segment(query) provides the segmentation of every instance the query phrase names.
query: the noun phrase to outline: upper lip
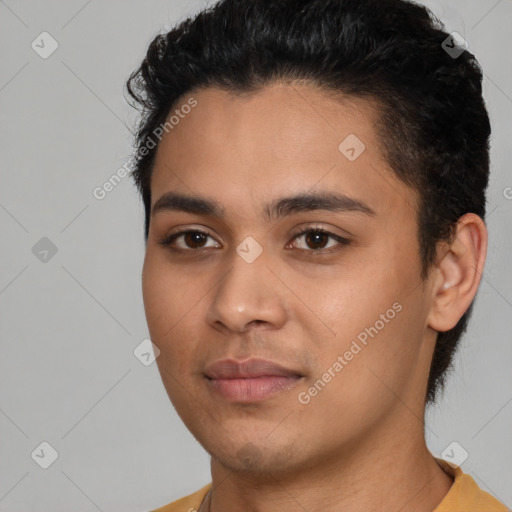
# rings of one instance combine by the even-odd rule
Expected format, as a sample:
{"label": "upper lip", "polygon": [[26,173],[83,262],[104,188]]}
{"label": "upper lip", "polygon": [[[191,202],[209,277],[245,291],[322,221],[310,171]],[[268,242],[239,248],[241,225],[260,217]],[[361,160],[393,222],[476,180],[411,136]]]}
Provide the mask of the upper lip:
{"label": "upper lip", "polygon": [[232,359],[219,360],[207,366],[205,372],[206,376],[211,379],[220,379],[255,378],[267,376],[276,376],[303,377],[300,373],[295,370],[288,368],[269,360],[253,358],[245,361],[239,361]]}

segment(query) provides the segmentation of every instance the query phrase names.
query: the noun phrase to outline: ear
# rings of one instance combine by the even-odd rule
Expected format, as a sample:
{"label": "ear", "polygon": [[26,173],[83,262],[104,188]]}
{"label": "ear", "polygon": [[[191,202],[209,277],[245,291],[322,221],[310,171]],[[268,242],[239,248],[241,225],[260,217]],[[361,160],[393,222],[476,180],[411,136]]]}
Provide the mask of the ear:
{"label": "ear", "polygon": [[438,331],[447,331],[454,327],[470,305],[477,292],[485,262],[488,238],[487,229],[481,217],[472,213],[466,213],[458,221],[453,242],[440,244],[438,248],[437,260],[433,274],[432,301],[427,321],[429,326]]}

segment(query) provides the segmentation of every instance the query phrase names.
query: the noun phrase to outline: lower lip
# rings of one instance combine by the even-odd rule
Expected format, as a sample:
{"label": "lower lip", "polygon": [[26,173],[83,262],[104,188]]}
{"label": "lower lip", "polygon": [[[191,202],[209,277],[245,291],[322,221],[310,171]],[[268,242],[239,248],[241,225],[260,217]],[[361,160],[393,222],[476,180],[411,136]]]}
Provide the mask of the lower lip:
{"label": "lower lip", "polygon": [[210,386],[215,392],[224,398],[233,401],[249,403],[263,400],[281,391],[289,389],[297,384],[301,379],[298,377],[276,376],[264,376],[255,378],[225,379],[209,379]]}

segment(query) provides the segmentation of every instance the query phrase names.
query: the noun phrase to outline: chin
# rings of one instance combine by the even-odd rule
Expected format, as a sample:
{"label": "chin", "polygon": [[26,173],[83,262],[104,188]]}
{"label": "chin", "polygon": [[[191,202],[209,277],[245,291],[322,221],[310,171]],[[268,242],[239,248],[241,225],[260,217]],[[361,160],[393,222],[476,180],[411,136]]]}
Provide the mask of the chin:
{"label": "chin", "polygon": [[272,445],[268,443],[259,443],[255,441],[250,441],[237,444],[229,442],[228,446],[219,446],[211,447],[203,446],[217,463],[231,471],[257,477],[260,480],[266,477],[270,481],[295,470],[301,467],[304,461],[300,457],[301,453],[298,453],[296,443],[288,442],[290,443],[280,446]]}

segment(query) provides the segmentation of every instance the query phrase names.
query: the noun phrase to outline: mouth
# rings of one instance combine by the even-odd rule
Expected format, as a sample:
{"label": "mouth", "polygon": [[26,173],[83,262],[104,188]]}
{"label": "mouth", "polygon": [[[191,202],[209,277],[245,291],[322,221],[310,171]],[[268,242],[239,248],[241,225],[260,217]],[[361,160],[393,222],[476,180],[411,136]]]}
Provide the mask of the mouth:
{"label": "mouth", "polygon": [[289,390],[300,382],[305,377],[301,373],[271,361],[262,359],[251,359],[244,361],[238,361],[230,359],[226,359],[214,363],[206,368],[205,375],[210,388],[215,394],[229,401],[244,403],[250,403],[262,401],[282,391]]}

